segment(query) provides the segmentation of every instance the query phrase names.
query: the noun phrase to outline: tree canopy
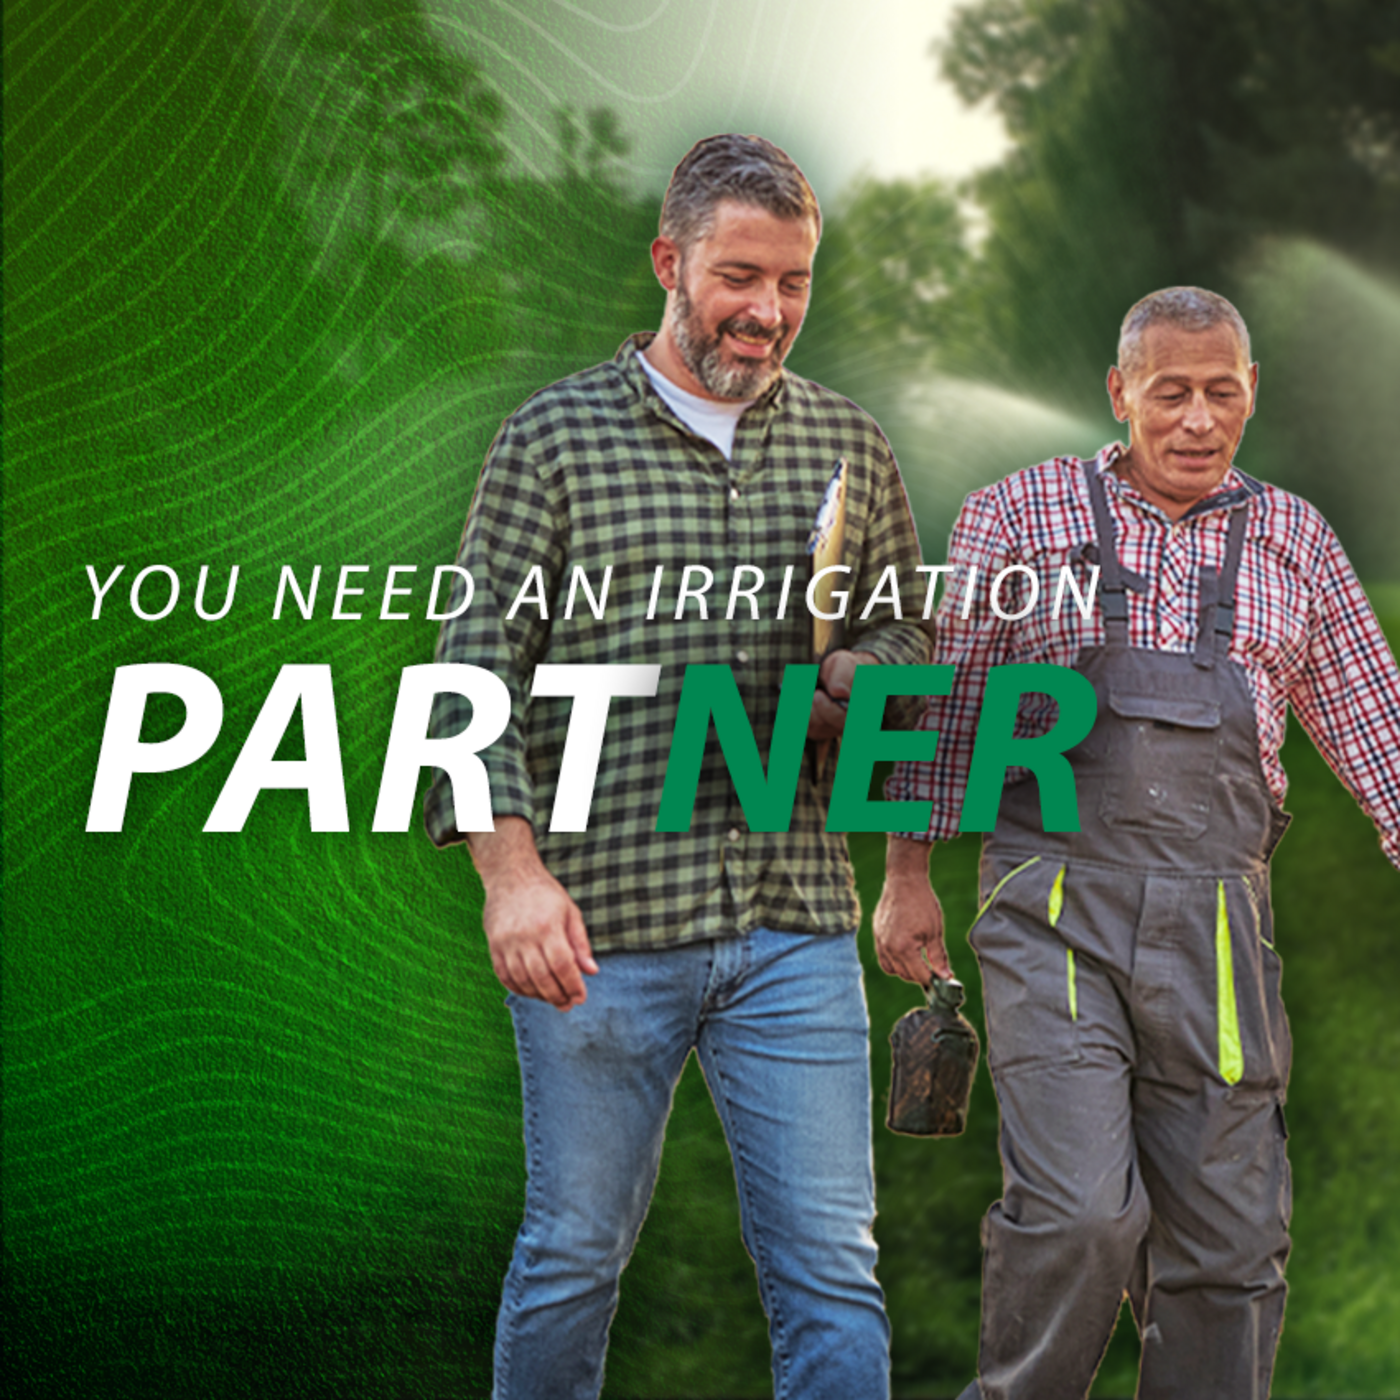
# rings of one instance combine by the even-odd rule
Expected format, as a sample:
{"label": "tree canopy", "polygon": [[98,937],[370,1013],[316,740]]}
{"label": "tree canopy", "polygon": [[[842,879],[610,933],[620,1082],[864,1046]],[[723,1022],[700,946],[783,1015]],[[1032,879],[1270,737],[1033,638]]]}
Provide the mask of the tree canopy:
{"label": "tree canopy", "polygon": [[967,102],[992,102],[1018,143],[1009,158],[975,183],[991,229],[978,269],[974,300],[984,366],[1024,382],[1068,393],[1097,380],[1098,351],[1088,381],[1081,347],[1088,334],[1154,287],[1186,281],[1229,288],[1239,282],[1239,262],[1262,235],[1310,238],[1368,262],[1394,265],[1400,236],[1400,8],[1383,0],[1282,0],[1266,5],[1237,0],[980,0],[959,10],[946,38],[934,45],[943,70]]}

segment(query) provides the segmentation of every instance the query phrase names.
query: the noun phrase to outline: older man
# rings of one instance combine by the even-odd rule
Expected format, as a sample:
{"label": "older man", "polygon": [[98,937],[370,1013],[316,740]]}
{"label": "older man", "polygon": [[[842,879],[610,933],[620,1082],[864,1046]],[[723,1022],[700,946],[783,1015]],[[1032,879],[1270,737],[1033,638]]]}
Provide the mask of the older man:
{"label": "older man", "polygon": [[[807,307],[821,217],[809,184],[784,152],[757,137],[721,136],[697,144],[673,173],[651,257],[668,297],[660,334],[634,336],[613,360],[544,389],[504,424],[479,479],[459,559],[477,581],[472,607],[443,628],[438,660],[485,666],[508,680],[514,703],[511,726],[487,754],[495,832],[459,832],[448,779],[440,772],[427,800],[428,829],[439,845],[467,839],[485,889],[484,925],[495,970],[509,992],[522,1073],[528,1178],[526,1212],[504,1288],[497,1329],[495,1395],[558,1399],[597,1395],[620,1272],[633,1247],[653,1189],[673,1093],[689,1052],[696,1051],[730,1144],[748,1247],[769,1321],[777,1394],[850,1400],[888,1393],[888,1330],[874,1265],[868,1025],[854,934],[860,915],[843,837],[825,832],[832,775],[801,779],[787,830],[751,830],[716,744],[705,753],[689,831],[656,830],[685,667],[706,663],[731,673],[765,762],[774,733],[785,667],[813,661],[812,618],[802,604],[808,536],[838,459],[847,461],[845,552],[854,597],[874,596],[822,665],[807,732],[818,741],[838,735],[857,662],[926,662],[930,643],[919,617],[917,543],[894,459],[877,427],[849,402],[782,369]],[[587,831],[551,830],[571,701],[529,693],[539,665],[661,665],[657,694],[612,701]],[[460,730],[467,716],[449,699],[438,712],[437,733]],[[904,605],[879,581],[890,567],[912,593]],[[801,570],[786,607],[778,593]],[[706,576],[727,581],[707,599]]]}
{"label": "older man", "polygon": [[[957,666],[954,695],[931,701],[924,721],[941,732],[935,762],[896,769],[891,795],[934,802],[929,832],[891,839],[875,938],[885,970],[919,982],[946,971],[941,913],[927,881],[927,842],[956,834],[976,715],[990,665],[1023,662],[1071,664],[1094,684],[1099,715],[1087,739],[1071,752],[1081,829],[1045,832],[1036,785],[1013,770],[983,856],[982,907],[970,937],[983,974],[991,1067],[1001,1109],[1004,1194],[987,1215],[979,1380],[964,1395],[992,1400],[1065,1400],[1086,1395],[1127,1290],[1142,1334],[1141,1400],[1246,1400],[1267,1395],[1283,1315],[1290,1193],[1282,1108],[1291,1054],[1269,908],[1268,863],[1287,823],[1279,753],[1288,705],[1380,830],[1386,855],[1400,866],[1400,677],[1365,597],[1330,528],[1305,501],[1245,476],[1232,462],[1255,402],[1258,373],[1242,318],[1224,298],[1196,288],[1172,288],[1147,297],[1128,312],[1108,388],[1116,418],[1130,425],[1129,445],[1034,466],[969,497],[952,534],[953,604],[940,613],[939,659]],[[1089,621],[1074,607],[1002,596],[990,607],[984,584],[1011,564],[1032,566],[1044,583],[1072,565],[1085,593],[1097,567],[1100,605]],[[1043,696],[1026,698],[1017,734],[1043,733],[1051,722]],[[982,581],[964,617],[962,573],[975,566]]]}

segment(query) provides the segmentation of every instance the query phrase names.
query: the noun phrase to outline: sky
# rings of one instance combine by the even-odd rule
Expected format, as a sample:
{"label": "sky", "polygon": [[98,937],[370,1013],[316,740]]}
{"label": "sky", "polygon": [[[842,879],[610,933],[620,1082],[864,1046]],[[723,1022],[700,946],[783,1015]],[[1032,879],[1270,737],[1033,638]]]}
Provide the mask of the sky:
{"label": "sky", "polygon": [[506,137],[520,163],[547,172],[551,167],[552,109],[565,102],[583,110],[602,104],[613,108],[634,145],[627,162],[636,189],[659,192],[679,157],[696,138],[723,130],[755,131],[779,143],[799,162],[823,199],[830,199],[863,170],[882,178],[926,172],[953,180],[997,161],[1008,145],[998,119],[987,110],[968,111],[941,77],[929,45],[946,30],[955,0],[589,0],[426,0],[426,7],[443,33],[480,60],[511,109]]}

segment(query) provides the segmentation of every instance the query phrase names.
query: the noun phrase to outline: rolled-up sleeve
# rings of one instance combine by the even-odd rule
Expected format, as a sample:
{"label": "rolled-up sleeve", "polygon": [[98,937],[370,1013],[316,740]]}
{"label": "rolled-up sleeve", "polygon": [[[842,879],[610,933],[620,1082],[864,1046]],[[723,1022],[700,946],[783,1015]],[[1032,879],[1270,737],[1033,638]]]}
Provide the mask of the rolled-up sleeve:
{"label": "rolled-up sleeve", "polygon": [[1308,654],[1298,682],[1287,693],[1295,714],[1328,763],[1378,829],[1382,848],[1393,865],[1400,869],[1400,749],[1400,674],[1375,615],[1339,543],[1328,529],[1310,611]]}
{"label": "rolled-up sleeve", "polygon": [[[473,664],[503,679],[511,695],[511,718],[504,733],[481,754],[490,781],[492,815],[534,819],[534,797],[524,737],[529,680],[548,647],[550,624],[536,600],[553,600],[565,559],[567,527],[561,503],[554,500],[532,457],[525,430],[508,420],[490,451],[477,485],[456,563],[472,577],[473,594],[469,607],[443,624],[434,659],[439,664]],[[428,834],[440,848],[464,840],[466,834],[458,829],[450,777],[441,768],[434,770],[424,809]],[[472,715],[467,698],[445,691],[435,698],[430,728],[432,738],[449,738],[465,729]],[[449,612],[460,605],[466,582],[459,577]]]}

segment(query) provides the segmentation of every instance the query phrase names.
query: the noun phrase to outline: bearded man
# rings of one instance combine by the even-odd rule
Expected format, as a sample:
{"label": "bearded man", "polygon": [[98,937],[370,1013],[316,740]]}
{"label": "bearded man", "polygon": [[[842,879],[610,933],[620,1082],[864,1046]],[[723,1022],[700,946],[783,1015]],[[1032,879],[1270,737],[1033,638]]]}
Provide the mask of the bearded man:
{"label": "bearded man", "polygon": [[[705,753],[689,831],[657,832],[657,814],[686,666],[729,667],[765,762],[787,665],[812,663],[812,618],[800,604],[761,613],[754,596],[707,601],[699,584],[672,609],[657,605],[657,568],[774,583],[799,564],[836,462],[847,462],[845,553],[853,596],[864,596],[891,566],[902,585],[918,583],[919,550],[897,468],[880,430],[849,402],[783,369],[808,305],[821,216],[810,186],[790,158],[766,140],[729,134],[697,143],[673,173],[651,255],[667,300],[660,334],[632,336],[613,360],[543,389],[504,424],[481,473],[458,560],[477,583],[470,609],[443,627],[437,661],[483,666],[507,680],[514,704],[508,730],[486,753],[495,831],[459,831],[448,778],[439,771],[427,801],[427,826],[438,845],[467,840],[485,890],[484,925],[494,969],[508,991],[521,1068],[528,1179],[526,1207],[497,1317],[496,1397],[595,1397],[620,1281],[652,1193],[674,1090],[689,1053],[696,1052],[730,1144],[744,1230],[769,1323],[777,1394],[851,1400],[888,1394],[888,1330],[875,1272],[867,1016],[854,932],[860,916],[844,837],[825,831],[832,774],[803,776],[788,830],[752,831],[716,744]],[[537,666],[659,664],[656,695],[616,699],[609,715],[587,831],[550,829],[572,702],[530,691]],[[918,598],[880,590],[822,664],[807,733],[819,742],[839,735],[856,664],[926,662],[931,645]],[[444,737],[465,727],[462,702],[443,698],[434,731]],[[570,596],[577,571],[604,593],[596,608]]]}

